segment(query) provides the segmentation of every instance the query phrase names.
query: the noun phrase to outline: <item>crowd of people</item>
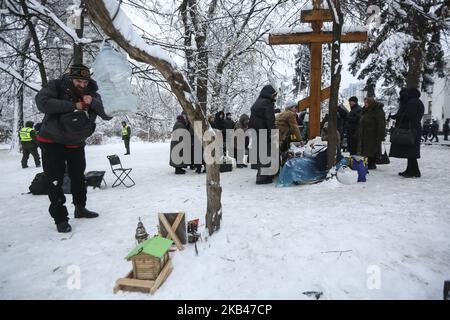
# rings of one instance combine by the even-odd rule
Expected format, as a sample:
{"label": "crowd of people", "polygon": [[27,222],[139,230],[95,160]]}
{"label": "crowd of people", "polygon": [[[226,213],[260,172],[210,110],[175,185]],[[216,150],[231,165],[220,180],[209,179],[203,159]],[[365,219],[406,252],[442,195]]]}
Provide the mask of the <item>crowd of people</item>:
{"label": "crowd of people", "polygon": [[[304,109],[301,113],[296,102],[287,103],[284,110],[280,111],[275,108],[275,104],[278,92],[270,85],[266,85],[262,89],[257,99],[250,109],[250,116],[242,114],[237,122],[233,122],[231,113],[220,111],[207,117],[212,128],[218,130],[222,133],[224,154],[228,153],[236,159],[237,167],[241,168],[248,167],[243,159],[237,159],[237,154],[248,154],[249,145],[256,150],[257,159],[251,164],[251,168],[257,170],[256,179],[256,184],[263,184],[272,183],[276,174],[266,175],[262,174],[261,169],[269,165],[261,162],[259,150],[261,143],[266,146],[268,157],[273,152],[270,134],[259,134],[264,130],[279,129],[279,149],[281,165],[286,160],[283,156],[289,149],[291,142],[298,142],[301,146],[308,140],[307,131],[309,119],[308,114]],[[337,136],[338,152],[347,152],[351,155],[359,155],[367,158],[368,169],[373,170],[377,168],[377,161],[382,153],[382,146],[388,131],[386,127],[387,122],[383,104],[372,97],[365,98],[362,107],[355,96],[349,99],[350,110],[348,111],[343,105],[339,106],[337,116]],[[415,144],[407,145],[391,143],[390,157],[407,158],[407,169],[398,174],[404,177],[421,177],[417,160],[420,156],[420,145],[422,134],[422,128],[421,123],[425,108],[419,98],[421,94],[416,88],[405,88],[400,91],[400,107],[396,115],[389,114],[388,119],[395,119],[395,128],[413,129],[415,133]],[[234,143],[234,150],[227,150],[227,138],[226,131],[230,129],[234,130],[241,129],[245,131],[250,128],[255,129],[256,135],[250,143],[248,135],[245,141],[243,153],[238,152],[236,139]],[[188,161],[181,164],[174,164],[171,159],[170,165],[174,167],[176,174],[184,174],[187,167],[196,168],[198,173],[202,173],[200,165],[193,165],[193,161]],[[193,137],[193,132],[186,115],[182,114],[178,117],[173,129],[185,128]],[[328,114],[321,120],[321,137],[324,141],[328,140]],[[431,124],[433,136],[437,138],[437,131],[436,124]],[[171,149],[180,142],[180,140],[172,140]],[[444,126],[444,135],[448,130],[449,124],[448,120]]]}

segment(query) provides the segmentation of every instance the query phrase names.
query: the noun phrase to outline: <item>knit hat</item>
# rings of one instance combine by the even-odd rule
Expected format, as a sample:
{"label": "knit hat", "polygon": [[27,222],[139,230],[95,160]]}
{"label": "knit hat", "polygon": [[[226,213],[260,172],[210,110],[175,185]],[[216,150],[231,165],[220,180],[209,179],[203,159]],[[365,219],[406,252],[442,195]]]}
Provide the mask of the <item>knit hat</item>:
{"label": "knit hat", "polygon": [[80,64],[75,64],[70,67],[70,71],[69,76],[74,79],[89,80],[90,80],[90,76],[91,76],[89,68],[84,65]]}
{"label": "knit hat", "polygon": [[352,102],[358,103],[358,100],[356,96],[353,96],[349,98],[349,102],[354,101]]}

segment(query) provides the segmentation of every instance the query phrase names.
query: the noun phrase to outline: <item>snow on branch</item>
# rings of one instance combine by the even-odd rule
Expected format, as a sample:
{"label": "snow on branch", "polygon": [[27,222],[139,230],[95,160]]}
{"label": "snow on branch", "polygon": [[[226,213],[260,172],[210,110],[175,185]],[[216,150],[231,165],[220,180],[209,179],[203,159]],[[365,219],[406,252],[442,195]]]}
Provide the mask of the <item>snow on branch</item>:
{"label": "snow on branch", "polygon": [[140,35],[136,32],[130,19],[122,10],[119,3],[115,0],[103,0],[104,5],[108,12],[111,19],[114,17],[112,22],[114,26],[124,37],[130,44],[136,47],[152,56],[165,61],[172,65],[172,66],[176,67],[176,64],[168,54],[168,53],[159,46],[147,44]]}
{"label": "snow on branch", "polygon": [[0,62],[0,69],[4,70],[5,72],[9,74],[13,77],[18,80],[25,85],[31,89],[37,92],[42,88],[39,85],[25,81],[25,80],[19,73],[12,69],[11,68],[10,66],[4,63]]}
{"label": "snow on branch", "polygon": [[291,28],[286,27],[284,28],[280,28],[272,29],[270,30],[270,34],[275,35],[282,35],[300,33],[309,32],[313,32],[313,30],[311,26],[305,26],[307,25],[303,26],[299,26]]}
{"label": "snow on branch", "polygon": [[74,30],[70,28],[55,15],[52,11],[35,0],[28,0],[28,7],[32,10],[45,16],[51,19],[66,33],[73,39],[75,43],[79,44],[82,43],[82,44],[91,43],[92,41],[91,39],[83,38],[79,38],[75,31],[76,30]]}

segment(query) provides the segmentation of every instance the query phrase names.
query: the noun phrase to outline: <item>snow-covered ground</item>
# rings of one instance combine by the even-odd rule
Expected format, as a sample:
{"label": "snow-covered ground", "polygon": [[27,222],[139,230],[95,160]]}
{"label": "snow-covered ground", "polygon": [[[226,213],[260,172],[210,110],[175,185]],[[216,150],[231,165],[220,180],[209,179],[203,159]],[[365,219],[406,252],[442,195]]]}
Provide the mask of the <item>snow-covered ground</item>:
{"label": "snow-covered ground", "polygon": [[[71,219],[72,234],[58,234],[47,210],[49,202],[46,196],[34,196],[26,193],[31,180],[40,170],[33,167],[20,169],[20,156],[0,147],[0,298],[11,299],[312,299],[302,293],[308,291],[323,291],[322,299],[442,299],[443,280],[450,279],[450,163],[450,147],[427,145],[422,147],[422,158],[419,162],[423,177],[419,179],[404,179],[396,174],[405,167],[405,160],[391,159],[391,163],[371,172],[366,183],[348,186],[334,180],[314,185],[280,188],[269,185],[255,186],[255,170],[237,169],[221,175],[223,190],[223,218],[221,231],[198,243],[199,256],[195,254],[194,245],[187,245],[184,251],[172,253],[174,271],[154,296],[137,293],[112,292],[115,280],[125,275],[132,267],[124,258],[134,246],[134,236],[139,216],[150,234],[156,233],[157,212],[185,211],[188,219],[199,218],[203,224],[206,205],[205,176],[189,171],[185,176],[176,176],[168,165],[169,143],[132,143],[130,156],[123,156],[124,148],[121,143],[86,147],[87,170],[106,170],[107,189],[88,190],[88,208],[101,213],[98,219]],[[137,184],[132,188],[110,188],[113,179],[106,156],[110,154],[119,154],[125,167],[133,167],[131,175]],[[79,269],[80,288],[73,282]],[[73,206],[68,195],[68,207],[72,217]]]}

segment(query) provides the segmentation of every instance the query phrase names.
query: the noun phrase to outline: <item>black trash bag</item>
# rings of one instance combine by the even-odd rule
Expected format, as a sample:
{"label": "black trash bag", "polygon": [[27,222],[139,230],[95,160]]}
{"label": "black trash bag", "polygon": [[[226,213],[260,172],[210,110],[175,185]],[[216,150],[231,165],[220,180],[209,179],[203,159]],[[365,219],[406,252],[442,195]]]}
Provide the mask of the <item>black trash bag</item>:
{"label": "black trash bag", "polygon": [[[36,174],[36,175],[31,184],[29,187],[30,193],[34,195],[48,195],[49,191],[48,190],[48,186],[49,184],[48,179],[44,172],[43,172]],[[64,175],[63,183],[62,187],[64,194],[71,194],[71,183],[68,174]]]}

